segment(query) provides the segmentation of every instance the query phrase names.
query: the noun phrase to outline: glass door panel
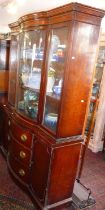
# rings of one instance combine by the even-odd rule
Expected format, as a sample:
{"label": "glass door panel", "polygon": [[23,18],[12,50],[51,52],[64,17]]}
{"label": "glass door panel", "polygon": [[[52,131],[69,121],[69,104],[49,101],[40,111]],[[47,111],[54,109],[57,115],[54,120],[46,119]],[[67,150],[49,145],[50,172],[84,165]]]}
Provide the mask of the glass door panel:
{"label": "glass door panel", "polygon": [[51,43],[49,55],[48,67],[47,84],[46,92],[45,105],[44,111],[43,124],[47,127],[54,131],[56,130],[56,127],[58,118],[60,101],[62,89],[63,79],[65,66],[66,54],[67,44],[68,32],[68,28],[64,27],[64,28],[53,29],[50,35],[51,35]]}
{"label": "glass door panel", "polygon": [[[34,31],[25,32],[20,35],[20,39],[19,66],[19,72],[18,76],[19,80],[19,85],[18,92],[17,105],[18,111],[30,118],[35,119],[37,118],[38,111],[39,95],[40,91],[41,73],[43,60],[44,52],[45,32],[45,31],[36,30]],[[22,95],[21,93],[22,91]]]}

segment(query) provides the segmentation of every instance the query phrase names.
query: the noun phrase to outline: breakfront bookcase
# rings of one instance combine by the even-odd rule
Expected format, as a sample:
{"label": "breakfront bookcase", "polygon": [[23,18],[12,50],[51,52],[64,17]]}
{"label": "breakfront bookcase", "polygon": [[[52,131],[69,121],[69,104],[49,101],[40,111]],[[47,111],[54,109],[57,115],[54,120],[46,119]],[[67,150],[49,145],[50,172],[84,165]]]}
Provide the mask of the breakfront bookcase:
{"label": "breakfront bookcase", "polygon": [[[9,109],[8,132],[7,137],[9,144],[7,151],[7,161],[9,169],[14,177],[29,190],[34,199],[36,205],[38,209],[53,209],[51,210],[66,209],[67,204],[71,205],[73,188],[77,170],[83,137],[84,126],[86,117],[86,112],[89,101],[90,89],[92,85],[92,79],[98,41],[101,20],[104,15],[104,11],[80,4],[76,3],[70,3],[70,4],[44,12],[35,13],[23,16],[18,21],[19,29],[18,52],[17,73],[12,81],[12,76],[14,77],[15,71],[10,71],[9,93],[8,102],[4,107],[5,110]],[[14,106],[13,110],[8,107]],[[15,89],[15,82],[16,84],[16,92]]]}

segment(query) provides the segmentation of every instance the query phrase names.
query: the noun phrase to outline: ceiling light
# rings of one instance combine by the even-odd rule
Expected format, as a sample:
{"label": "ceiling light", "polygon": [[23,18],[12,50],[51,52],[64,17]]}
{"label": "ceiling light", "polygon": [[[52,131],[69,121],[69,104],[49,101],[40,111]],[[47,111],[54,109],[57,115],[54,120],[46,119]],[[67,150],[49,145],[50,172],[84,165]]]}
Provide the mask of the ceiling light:
{"label": "ceiling light", "polygon": [[16,3],[21,6],[22,4],[23,6],[26,1],[27,0],[16,0]]}
{"label": "ceiling light", "polygon": [[15,5],[13,1],[12,3],[8,4],[7,9],[8,13],[12,14],[16,14],[17,10],[17,8],[16,3]]}

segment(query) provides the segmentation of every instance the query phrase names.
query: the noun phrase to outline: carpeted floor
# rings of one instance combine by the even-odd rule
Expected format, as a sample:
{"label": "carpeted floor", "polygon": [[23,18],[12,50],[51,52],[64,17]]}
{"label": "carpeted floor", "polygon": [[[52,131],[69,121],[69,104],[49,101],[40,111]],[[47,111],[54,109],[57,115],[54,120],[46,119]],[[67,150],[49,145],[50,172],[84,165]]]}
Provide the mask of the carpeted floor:
{"label": "carpeted floor", "polygon": [[[26,202],[26,206],[27,204],[32,205],[33,205],[31,200],[29,196],[17,185],[16,184],[11,177],[11,176],[8,171],[7,166],[7,164],[2,154],[0,152],[0,195],[2,195],[6,196],[10,198],[14,198],[15,199],[20,200],[20,202]],[[13,210],[10,208],[7,209],[9,210]],[[8,210],[4,208],[1,209],[5,210],[3,209]],[[21,210],[21,209],[22,208],[18,209]],[[9,203],[8,205],[10,205]]]}
{"label": "carpeted floor", "polygon": [[24,201],[18,200],[14,198],[9,197],[4,195],[0,195],[0,210],[34,210],[35,209],[33,205]]}
{"label": "carpeted floor", "polygon": [[101,152],[97,153],[93,153],[89,150],[88,149],[86,153],[85,160],[83,170],[81,178],[81,182],[87,187],[91,189],[92,193],[92,195],[96,201],[96,203],[95,207],[92,208],[92,210],[105,210],[105,162],[104,158],[105,154],[104,154]]}
{"label": "carpeted floor", "polygon": [[[100,153],[95,154],[93,153],[89,150],[88,149],[86,153],[85,160],[83,170],[81,178],[81,181],[85,186],[90,188],[92,192],[92,196],[95,198],[96,202],[96,206],[91,209],[92,210],[105,210],[105,162],[103,153],[100,152]],[[4,198],[7,199],[9,202],[7,202],[8,208],[4,206],[4,200],[2,199],[1,198],[0,205],[0,210],[29,210],[32,208],[33,210],[33,205],[31,200],[29,196],[23,191],[20,188],[20,187],[15,184],[12,179],[9,173],[8,174],[7,166],[6,162],[1,153],[0,156],[0,195],[4,195]],[[8,197],[10,198],[12,198],[8,200]],[[15,202],[15,208],[14,206],[14,202]],[[14,201],[18,200],[18,202],[17,202]],[[11,203],[10,200],[12,201]],[[20,203],[19,201],[20,199]]]}

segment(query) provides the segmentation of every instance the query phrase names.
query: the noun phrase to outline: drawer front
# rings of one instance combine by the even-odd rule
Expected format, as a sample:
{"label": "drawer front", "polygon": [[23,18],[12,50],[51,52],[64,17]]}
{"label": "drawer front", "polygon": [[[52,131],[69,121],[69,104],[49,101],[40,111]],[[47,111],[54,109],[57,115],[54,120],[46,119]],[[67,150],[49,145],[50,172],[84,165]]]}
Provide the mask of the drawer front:
{"label": "drawer front", "polygon": [[10,132],[11,132],[13,137],[18,141],[25,146],[27,146],[29,149],[32,145],[32,139],[33,135],[32,134],[29,130],[24,128],[19,125],[12,122],[10,124]]}
{"label": "drawer front", "polygon": [[22,162],[20,163],[26,164],[28,167],[30,165],[31,155],[31,150],[30,150],[26,148],[22,145],[17,142],[10,136],[10,141],[9,152],[15,156],[13,157],[15,157],[20,161]]}
{"label": "drawer front", "polygon": [[13,175],[14,176],[20,180],[21,181],[25,183],[23,184],[29,184],[29,177],[30,173],[29,172],[29,168],[26,166],[25,166],[22,164],[16,159],[15,158],[13,155],[9,154],[8,157],[8,165],[10,170]]}

